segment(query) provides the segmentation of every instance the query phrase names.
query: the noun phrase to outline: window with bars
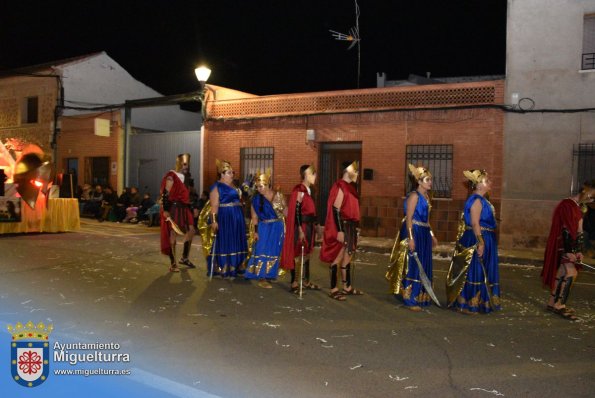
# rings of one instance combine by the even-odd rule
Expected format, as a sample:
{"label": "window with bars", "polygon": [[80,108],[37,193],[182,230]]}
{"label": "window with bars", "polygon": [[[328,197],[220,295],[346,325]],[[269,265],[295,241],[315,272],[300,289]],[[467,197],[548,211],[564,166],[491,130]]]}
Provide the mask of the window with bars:
{"label": "window with bars", "polygon": [[582,57],[581,70],[590,70],[595,69],[595,14],[590,14],[584,16],[583,33],[583,44]]}
{"label": "window with bars", "polygon": [[452,175],[453,145],[407,145],[406,150],[405,178],[406,184],[406,190],[405,194],[413,189],[411,178],[409,176],[409,171],[408,164],[410,163],[416,166],[424,166],[432,173],[433,179],[433,189],[432,187],[433,196],[439,198],[450,198],[452,189]]}
{"label": "window with bars", "polygon": [[[240,148],[241,168],[242,179],[240,183],[247,181],[251,181],[258,170],[262,172],[268,168],[270,168],[273,174],[274,151],[274,147],[254,147],[250,148]],[[274,173],[271,179],[271,184],[274,179]]]}
{"label": "window with bars", "polygon": [[572,194],[578,193],[584,183],[595,180],[595,143],[584,143],[575,145],[573,149],[573,168],[572,172],[573,174]]}

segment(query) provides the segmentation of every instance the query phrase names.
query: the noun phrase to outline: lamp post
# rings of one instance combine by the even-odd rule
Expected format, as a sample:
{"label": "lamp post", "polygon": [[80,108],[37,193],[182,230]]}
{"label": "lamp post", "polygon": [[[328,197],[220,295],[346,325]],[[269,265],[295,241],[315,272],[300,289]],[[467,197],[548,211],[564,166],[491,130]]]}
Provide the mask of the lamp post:
{"label": "lamp post", "polygon": [[[199,99],[201,103],[201,107],[202,121],[200,135],[200,160],[204,165],[204,135],[205,137],[204,122],[206,116],[205,89],[206,82],[211,74],[211,70],[205,66],[200,66],[195,69],[195,73],[196,77],[200,84],[200,88]],[[200,192],[204,191],[203,190],[204,177],[204,173],[202,169],[199,178],[199,182]]]}
{"label": "lamp post", "polygon": [[195,73],[196,77],[199,82],[201,87],[199,97],[201,104],[201,111],[203,119],[204,120],[206,116],[206,112],[205,95],[205,88],[206,82],[211,74],[211,70],[205,66],[200,66],[195,69]]}

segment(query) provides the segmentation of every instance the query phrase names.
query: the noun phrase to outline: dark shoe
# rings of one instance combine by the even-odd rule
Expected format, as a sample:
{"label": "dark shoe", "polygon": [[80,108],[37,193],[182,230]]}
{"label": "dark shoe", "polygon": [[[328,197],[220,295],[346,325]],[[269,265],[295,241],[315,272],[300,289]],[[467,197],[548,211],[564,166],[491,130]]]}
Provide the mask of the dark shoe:
{"label": "dark shoe", "polygon": [[196,266],[187,258],[183,258],[179,260],[179,263],[188,267],[189,268],[196,268]]}

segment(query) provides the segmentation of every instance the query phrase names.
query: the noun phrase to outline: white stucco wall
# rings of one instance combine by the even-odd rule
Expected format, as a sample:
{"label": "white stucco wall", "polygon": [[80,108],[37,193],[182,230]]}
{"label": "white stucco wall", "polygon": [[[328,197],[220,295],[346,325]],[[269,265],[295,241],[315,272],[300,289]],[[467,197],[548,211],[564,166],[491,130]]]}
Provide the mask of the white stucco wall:
{"label": "white stucco wall", "polygon": [[[57,66],[63,75],[64,93],[67,106],[81,106],[88,107],[123,103],[127,100],[158,97],[163,95],[135,79],[122,67],[105,53],[101,52],[96,55],[69,63]],[[162,131],[177,131],[198,130],[201,125],[201,114],[182,110],[177,105],[163,107],[137,108],[132,110],[132,126],[141,128]],[[81,112],[66,109],[65,115],[71,115],[80,114]]]}
{"label": "white stucco wall", "polygon": [[[506,77],[505,100],[507,104],[512,104],[512,94],[517,92],[520,98],[527,97],[534,101],[536,109],[565,109],[595,107],[595,71],[581,71],[583,35],[583,22],[585,14],[595,13],[595,0],[508,0]],[[572,146],[579,143],[595,142],[595,113],[557,113],[507,114],[505,118],[504,149],[504,179],[502,209],[501,240],[507,245],[515,240],[521,247],[524,241],[535,243],[544,241],[549,229],[551,212],[558,201],[569,194],[572,181]]]}

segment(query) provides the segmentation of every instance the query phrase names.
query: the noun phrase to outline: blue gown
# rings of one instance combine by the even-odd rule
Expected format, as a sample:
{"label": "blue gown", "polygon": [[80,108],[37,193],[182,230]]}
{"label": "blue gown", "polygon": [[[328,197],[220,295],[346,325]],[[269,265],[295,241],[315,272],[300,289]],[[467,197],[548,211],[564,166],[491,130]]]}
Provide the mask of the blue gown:
{"label": "blue gown", "polygon": [[[432,239],[428,222],[429,221],[430,205],[424,196],[417,193],[418,199],[416,207],[414,211],[412,230],[417,254],[424,270],[429,280],[432,281],[433,276],[432,253]],[[432,300],[421,283],[419,268],[415,259],[411,254],[407,253],[407,260],[406,264],[407,270],[402,282],[402,287],[400,293],[406,306],[429,306]],[[404,239],[408,238],[409,234],[407,230],[406,219],[401,226],[400,237]],[[406,215],[407,213],[407,199],[404,204],[404,209]],[[414,192],[410,192],[407,197],[407,198]]]}
{"label": "blue gown", "polygon": [[251,257],[248,261],[245,278],[250,279],[277,279],[280,257],[284,239],[285,232],[283,219],[278,217],[270,201],[260,194],[257,194],[253,196],[252,206],[258,217],[258,231],[259,239],[255,242]]}
{"label": "blue gown", "polygon": [[224,277],[233,277],[242,272],[241,267],[245,260],[247,253],[246,226],[239,195],[236,189],[219,182],[212,185],[210,190],[218,189],[219,195],[219,207],[217,217],[218,227],[219,227],[215,243],[207,260],[208,264],[207,275],[210,275],[212,267],[213,251],[215,255],[215,265],[213,275],[220,275]]}
{"label": "blue gown", "polygon": [[[459,242],[465,249],[478,243],[471,226],[471,216],[470,211],[473,204],[478,198],[481,202],[482,206],[480,218],[481,233],[485,244],[483,258],[483,268],[475,251],[469,266],[466,280],[463,289],[451,306],[458,309],[473,312],[487,313],[501,309],[500,302],[500,295],[498,257],[496,235],[494,230],[497,226],[494,209],[491,203],[481,195],[473,194],[466,201],[464,212],[464,218],[466,229]],[[488,297],[488,290],[485,283],[484,267],[487,274],[487,280],[490,287],[491,303]]]}

